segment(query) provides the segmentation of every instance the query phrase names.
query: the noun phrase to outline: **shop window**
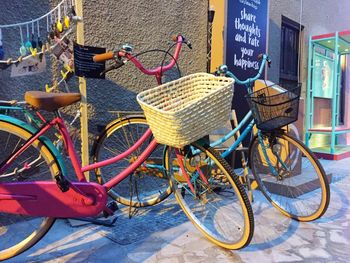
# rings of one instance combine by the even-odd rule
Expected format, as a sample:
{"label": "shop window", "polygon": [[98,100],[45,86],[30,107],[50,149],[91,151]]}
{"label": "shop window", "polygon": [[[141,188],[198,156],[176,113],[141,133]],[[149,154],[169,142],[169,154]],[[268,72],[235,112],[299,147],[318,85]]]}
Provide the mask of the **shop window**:
{"label": "shop window", "polygon": [[299,51],[299,44],[300,30],[304,29],[298,23],[286,17],[282,16],[281,34],[280,65],[280,83],[283,85],[293,87],[298,83],[298,61],[300,49]]}

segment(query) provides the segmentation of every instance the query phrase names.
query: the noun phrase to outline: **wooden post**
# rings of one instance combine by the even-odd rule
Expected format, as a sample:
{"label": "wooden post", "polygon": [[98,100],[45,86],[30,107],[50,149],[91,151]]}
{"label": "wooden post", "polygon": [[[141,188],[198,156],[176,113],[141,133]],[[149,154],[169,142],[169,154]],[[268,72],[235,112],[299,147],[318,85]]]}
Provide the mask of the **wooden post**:
{"label": "wooden post", "polygon": [[[84,77],[79,77],[79,88],[82,98],[81,97],[80,109],[81,115],[80,119],[81,133],[81,150],[82,166],[89,164],[89,156],[88,133],[88,119],[87,102],[86,81]],[[84,46],[84,35],[83,12],[83,7],[82,0],[75,0],[75,8],[76,14],[80,19],[77,23],[77,43]],[[85,172],[85,177],[89,182],[89,172]]]}

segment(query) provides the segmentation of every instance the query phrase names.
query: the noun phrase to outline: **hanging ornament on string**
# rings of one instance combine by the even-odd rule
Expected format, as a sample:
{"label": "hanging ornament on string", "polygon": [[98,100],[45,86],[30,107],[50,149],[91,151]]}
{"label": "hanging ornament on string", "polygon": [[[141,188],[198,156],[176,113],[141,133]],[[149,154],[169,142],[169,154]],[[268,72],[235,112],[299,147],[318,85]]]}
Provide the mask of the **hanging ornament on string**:
{"label": "hanging ornament on string", "polygon": [[64,25],[66,29],[68,29],[70,25],[70,19],[67,13],[68,5],[67,7],[68,3],[66,1],[64,4]]}
{"label": "hanging ornament on string", "polygon": [[54,17],[53,15],[53,17],[52,26],[54,34],[54,37],[51,39],[55,39],[53,38],[57,37],[59,38],[60,37],[60,33],[57,26],[58,16],[59,15],[55,12],[53,12]]}
{"label": "hanging ornament on string", "polygon": [[40,36],[40,30],[39,19],[37,22],[37,46],[38,50],[41,50],[43,46],[43,43]]}
{"label": "hanging ornament on string", "polygon": [[61,21],[61,8],[62,7],[58,6],[58,13],[57,18],[56,27],[59,33],[63,32],[63,25]]}
{"label": "hanging ornament on string", "polygon": [[55,36],[55,27],[53,23],[53,15],[51,12],[50,17],[50,22],[49,24],[49,19],[47,19],[48,36],[48,40],[50,43],[52,39],[53,40]]}
{"label": "hanging ornament on string", "polygon": [[35,29],[34,22],[32,22],[32,26],[31,41],[31,45],[33,49],[37,47],[37,43],[35,39]]}
{"label": "hanging ornament on string", "polygon": [[0,27],[0,60],[4,59],[4,53],[2,39],[2,31]]}
{"label": "hanging ornament on string", "polygon": [[34,27],[34,22],[32,22],[32,29],[31,40],[31,44],[30,51],[32,56],[35,57],[36,57],[37,53],[37,41],[36,43],[34,36],[35,38],[35,32],[34,34],[35,30]]}
{"label": "hanging ornament on string", "polygon": [[25,56],[27,52],[27,50],[25,46],[23,36],[22,28],[20,25],[19,29],[20,27],[20,34],[21,42],[20,51],[19,49],[21,56]]}
{"label": "hanging ornament on string", "polygon": [[27,30],[27,41],[25,42],[25,46],[28,51],[31,51],[29,50],[33,47],[32,46],[30,39],[29,25],[28,23],[26,24]]}

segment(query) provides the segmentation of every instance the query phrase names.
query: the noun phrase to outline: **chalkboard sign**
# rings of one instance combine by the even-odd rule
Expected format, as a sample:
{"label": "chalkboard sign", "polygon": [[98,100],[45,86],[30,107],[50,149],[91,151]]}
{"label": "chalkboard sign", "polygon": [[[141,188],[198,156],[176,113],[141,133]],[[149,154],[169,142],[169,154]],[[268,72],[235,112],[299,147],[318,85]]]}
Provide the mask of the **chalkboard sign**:
{"label": "chalkboard sign", "polygon": [[[244,80],[257,74],[260,64],[257,58],[259,54],[266,53],[267,27],[268,15],[268,0],[227,0],[226,39],[225,62],[228,67],[239,79]],[[249,107],[244,97],[247,93],[246,87],[236,84],[235,85],[235,92],[232,104],[232,108],[235,109],[238,121],[242,120],[242,119],[249,110]],[[241,167],[240,155],[236,155],[234,167]],[[243,141],[243,146],[248,146],[250,141],[249,136]]]}
{"label": "chalkboard sign", "polygon": [[93,61],[93,56],[97,54],[105,53],[106,49],[104,48],[80,45],[74,42],[74,67],[75,67],[74,71],[76,75],[80,77],[93,78],[105,78],[105,74],[101,74],[105,69],[105,62],[98,62],[98,63]]}
{"label": "chalkboard sign", "polygon": [[[260,64],[257,58],[259,54],[266,53],[267,27],[268,15],[268,0],[227,0],[227,7],[226,34],[226,48],[225,53],[226,60],[225,62],[229,68],[239,79],[244,80],[257,74]],[[233,102],[233,107],[236,111],[238,119],[239,120],[250,110],[244,96],[247,92],[245,87],[235,84],[235,92]]]}

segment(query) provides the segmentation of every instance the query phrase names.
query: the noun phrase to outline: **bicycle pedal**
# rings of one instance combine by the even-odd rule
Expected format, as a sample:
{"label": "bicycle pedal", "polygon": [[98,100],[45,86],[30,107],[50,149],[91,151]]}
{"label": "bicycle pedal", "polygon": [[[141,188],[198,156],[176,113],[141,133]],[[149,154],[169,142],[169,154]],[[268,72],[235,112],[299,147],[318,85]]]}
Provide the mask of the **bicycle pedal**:
{"label": "bicycle pedal", "polygon": [[107,208],[108,208],[114,212],[118,210],[119,210],[119,208],[117,202],[113,201],[112,201],[107,204]]}
{"label": "bicycle pedal", "polygon": [[249,151],[249,147],[239,147],[235,150],[238,151],[248,152]]}
{"label": "bicycle pedal", "polygon": [[110,217],[111,216],[115,214],[113,213],[119,209],[119,208],[116,202],[114,201],[109,202],[106,206],[106,208],[102,213],[104,218]]}

